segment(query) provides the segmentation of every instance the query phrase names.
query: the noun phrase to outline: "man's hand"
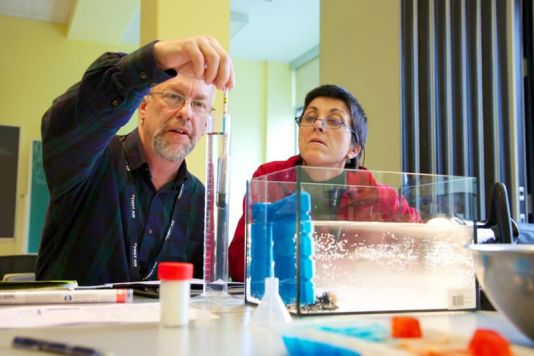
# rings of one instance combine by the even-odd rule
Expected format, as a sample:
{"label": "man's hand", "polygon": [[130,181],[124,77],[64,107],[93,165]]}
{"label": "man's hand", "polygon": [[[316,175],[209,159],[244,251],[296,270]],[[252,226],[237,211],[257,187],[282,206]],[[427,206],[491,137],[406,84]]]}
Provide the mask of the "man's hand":
{"label": "man's hand", "polygon": [[155,57],[162,69],[175,69],[179,74],[188,76],[197,79],[203,80],[208,84],[213,84],[220,89],[231,89],[234,85],[234,75],[233,66],[229,55],[221,46],[216,39],[208,36],[198,36],[182,39],[157,42],[155,45]]}

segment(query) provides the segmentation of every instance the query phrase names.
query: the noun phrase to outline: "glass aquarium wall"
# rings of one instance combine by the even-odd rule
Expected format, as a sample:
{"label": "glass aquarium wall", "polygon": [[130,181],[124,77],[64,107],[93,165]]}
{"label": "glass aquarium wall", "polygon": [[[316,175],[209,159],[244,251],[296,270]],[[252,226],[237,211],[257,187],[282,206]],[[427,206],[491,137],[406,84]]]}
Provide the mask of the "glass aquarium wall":
{"label": "glass aquarium wall", "polygon": [[264,294],[264,278],[274,276],[279,279],[280,296],[291,312],[301,315],[328,313],[340,313],[449,310],[468,310],[477,308],[477,296],[473,261],[464,246],[474,242],[477,214],[476,179],[468,177],[298,167],[255,178],[248,183],[246,221],[246,300],[250,303],[258,303]]}

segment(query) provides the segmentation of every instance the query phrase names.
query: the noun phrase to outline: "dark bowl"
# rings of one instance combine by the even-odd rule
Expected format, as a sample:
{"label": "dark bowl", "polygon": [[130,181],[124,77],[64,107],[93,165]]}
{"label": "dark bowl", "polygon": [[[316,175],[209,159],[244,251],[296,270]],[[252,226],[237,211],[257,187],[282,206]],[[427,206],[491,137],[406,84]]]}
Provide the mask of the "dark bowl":
{"label": "dark bowl", "polygon": [[534,339],[534,245],[488,244],[483,245],[472,245],[468,247],[473,253],[477,278],[483,289],[496,309],[501,312],[523,333],[532,340]]}

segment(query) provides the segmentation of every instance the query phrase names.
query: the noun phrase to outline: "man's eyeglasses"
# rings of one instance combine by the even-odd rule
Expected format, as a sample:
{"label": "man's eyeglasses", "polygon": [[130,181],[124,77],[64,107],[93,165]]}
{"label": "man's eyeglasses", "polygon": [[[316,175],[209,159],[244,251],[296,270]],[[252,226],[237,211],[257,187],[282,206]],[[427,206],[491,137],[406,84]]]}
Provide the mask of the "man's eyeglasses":
{"label": "man's eyeglasses", "polygon": [[294,118],[297,124],[302,127],[313,127],[315,123],[318,119],[320,122],[322,127],[328,130],[336,130],[344,126],[350,130],[356,136],[356,132],[347,124],[342,120],[331,117],[327,117],[320,119],[314,114],[309,114]]}
{"label": "man's eyeglasses", "polygon": [[[152,92],[147,95],[160,95],[165,102],[170,108],[175,109],[180,108],[186,103],[187,99],[186,97],[180,94],[174,92],[168,91],[164,91],[160,92]],[[190,104],[193,111],[197,114],[202,116],[206,116],[210,114],[214,110],[208,102],[203,100],[191,100]]]}

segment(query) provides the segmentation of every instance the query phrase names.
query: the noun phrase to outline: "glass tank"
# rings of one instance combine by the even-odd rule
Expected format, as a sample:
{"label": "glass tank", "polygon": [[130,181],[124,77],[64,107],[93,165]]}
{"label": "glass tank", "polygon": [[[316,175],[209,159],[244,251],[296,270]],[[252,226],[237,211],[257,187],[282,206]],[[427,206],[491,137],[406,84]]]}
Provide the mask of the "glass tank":
{"label": "glass tank", "polygon": [[296,167],[255,178],[248,182],[246,204],[246,302],[254,304],[259,303],[264,292],[265,278],[273,276],[279,278],[279,294],[291,313],[299,315],[409,311],[469,310],[477,308],[477,292],[473,261],[465,246],[475,241],[477,212],[476,178],[467,177],[304,167]]}

